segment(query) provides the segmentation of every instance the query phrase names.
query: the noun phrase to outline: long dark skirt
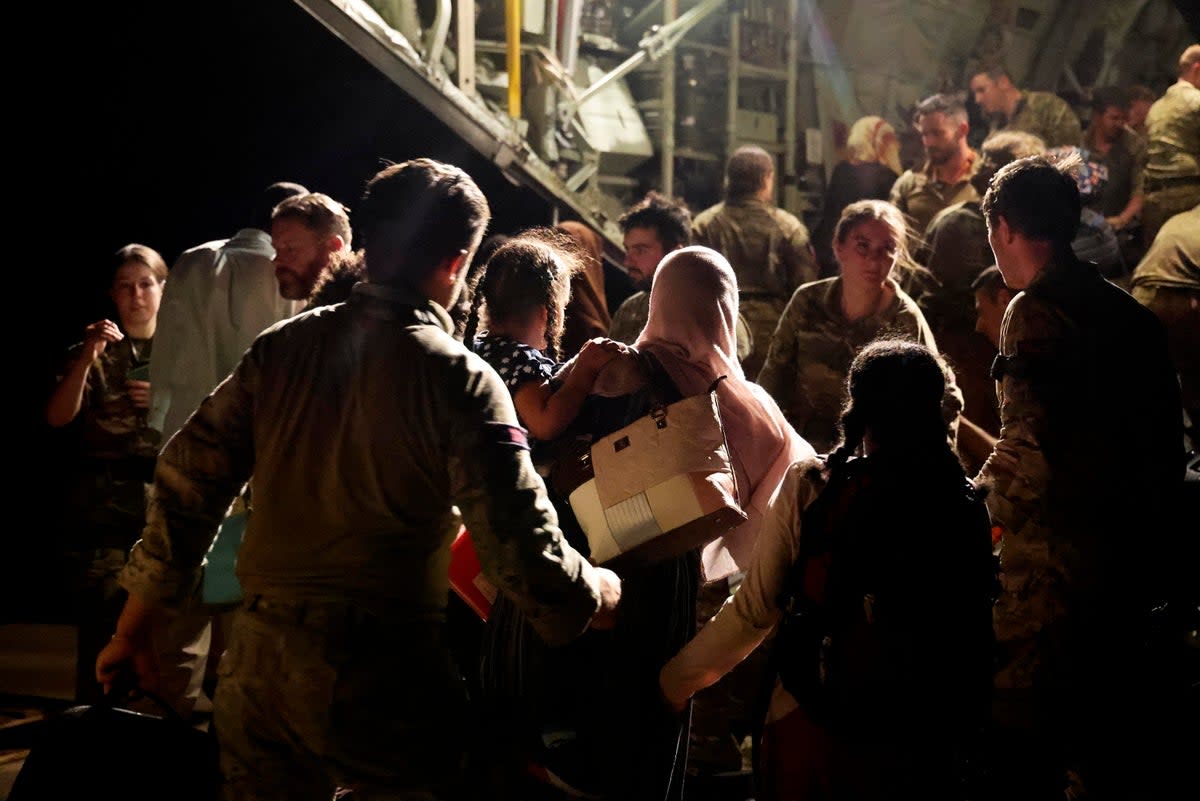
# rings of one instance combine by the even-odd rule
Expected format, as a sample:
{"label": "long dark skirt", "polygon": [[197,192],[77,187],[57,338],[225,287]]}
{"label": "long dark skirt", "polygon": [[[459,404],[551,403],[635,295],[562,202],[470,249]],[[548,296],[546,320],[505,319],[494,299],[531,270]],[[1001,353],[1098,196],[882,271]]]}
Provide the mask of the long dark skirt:
{"label": "long dark skirt", "polygon": [[[661,666],[693,636],[699,559],[695,553],[623,574],[623,594],[616,627],[610,631],[589,631],[567,646],[547,648],[513,604],[501,598],[494,607],[485,635],[481,680],[492,758],[493,788],[502,787],[504,798],[556,797],[546,788],[557,786],[603,798],[654,801],[681,799],[688,739],[687,715],[678,716],[659,699],[658,676]],[[541,785],[541,793],[529,789]]]}

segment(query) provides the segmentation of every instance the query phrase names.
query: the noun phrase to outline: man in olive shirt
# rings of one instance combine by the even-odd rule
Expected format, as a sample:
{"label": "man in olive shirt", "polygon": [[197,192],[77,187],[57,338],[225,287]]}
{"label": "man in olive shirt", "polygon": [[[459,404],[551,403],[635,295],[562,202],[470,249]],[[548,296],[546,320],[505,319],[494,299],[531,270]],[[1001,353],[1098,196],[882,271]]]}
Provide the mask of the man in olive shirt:
{"label": "man in olive shirt", "polygon": [[817,279],[817,267],[807,228],[793,215],[772,205],[775,175],[774,159],[764,149],[754,146],[743,146],[734,151],[727,162],[725,180],[725,200],[697,215],[692,222],[692,244],[710,247],[725,256],[733,268],[738,281],[740,315],[746,320],[752,340],[752,350],[741,362],[747,376],[755,376],[765,360],[772,335],[784,308],[798,285]]}
{"label": "man in olive shirt", "polygon": [[562,643],[591,626],[609,626],[621,587],[612,572],[592,566],[563,539],[505,387],[494,371],[452,338],[448,308],[489,218],[486,201],[470,177],[456,168],[422,158],[385,168],[370,181],[357,210],[369,275],[345,304],[314,309],[263,331],[232,373],[201,406],[159,457],[148,524],[120,580],[130,595],[114,637],[97,662],[97,677],[108,686],[121,666],[130,665],[144,685],[154,686],[150,626],[155,607],[187,597],[225,510],[253,472],[254,508],[236,569],[245,594],[220,671],[214,714],[227,799],[329,799],[337,786],[371,797],[457,798],[461,792],[465,696],[445,642],[449,549],[462,521],[470,532],[487,578],[513,598],[545,640]]}
{"label": "man in olive shirt", "polygon": [[1143,245],[1149,248],[1160,228],[1171,217],[1200,203],[1200,43],[1188,47],[1180,57],[1179,80],[1151,107],[1146,119],[1148,135],[1146,168],[1144,172]]}
{"label": "man in olive shirt", "polygon": [[907,170],[893,185],[889,200],[911,220],[913,234],[921,235],[938,212],[954,204],[978,199],[979,195],[970,181],[978,167],[977,155],[970,147],[967,140],[969,125],[967,113],[962,101],[953,95],[937,94],[918,103],[914,116],[914,126],[919,130],[927,160],[920,170]]}
{"label": "man in olive shirt", "polygon": [[1000,130],[1015,130],[1028,132],[1042,139],[1048,148],[1079,145],[1082,133],[1079,117],[1065,101],[1056,95],[1046,92],[1018,90],[1004,66],[993,66],[976,72],[970,79],[969,86],[976,102],[984,113],[992,116],[992,132]]}

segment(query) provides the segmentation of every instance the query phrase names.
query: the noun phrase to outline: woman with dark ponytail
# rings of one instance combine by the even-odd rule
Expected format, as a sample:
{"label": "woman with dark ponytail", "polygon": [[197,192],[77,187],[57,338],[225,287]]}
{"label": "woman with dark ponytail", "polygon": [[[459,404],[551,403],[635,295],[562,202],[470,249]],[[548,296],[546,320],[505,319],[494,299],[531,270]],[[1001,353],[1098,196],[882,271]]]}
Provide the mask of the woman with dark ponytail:
{"label": "woman with dark ponytail", "polygon": [[997,587],[987,510],[949,445],[942,406],[947,376],[939,357],[924,344],[886,339],[868,345],[854,358],[847,380],[847,399],[838,423],[842,439],[827,457],[798,460],[791,468],[761,532],[743,583],[732,600],[659,674],[665,700],[680,709],[693,694],[716,682],[779,627],[758,763],[760,800],[960,798],[966,747],[976,744],[988,712],[992,671],[991,609]]}

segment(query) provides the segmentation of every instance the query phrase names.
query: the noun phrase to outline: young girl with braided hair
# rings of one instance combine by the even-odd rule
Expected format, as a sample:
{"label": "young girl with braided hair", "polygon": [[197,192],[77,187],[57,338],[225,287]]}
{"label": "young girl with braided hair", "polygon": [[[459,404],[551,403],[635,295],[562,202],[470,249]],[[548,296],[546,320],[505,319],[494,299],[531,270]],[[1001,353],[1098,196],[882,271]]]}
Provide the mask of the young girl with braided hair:
{"label": "young girl with braided hair", "polygon": [[[533,229],[511,238],[493,252],[473,285],[473,300],[463,339],[496,370],[510,391],[520,422],[528,429],[539,471],[551,461],[548,449],[539,446],[562,435],[580,413],[601,369],[625,347],[617,342],[596,338],[584,342],[566,379],[555,378],[572,276],[584,268],[583,254],[568,236],[550,229]],[[485,757],[491,797],[506,801],[539,797],[574,780],[581,762],[578,723],[591,717],[591,699],[576,683],[583,667],[593,662],[603,640],[586,637],[550,650],[541,642],[516,604],[501,594],[493,603],[481,641],[480,700],[485,727],[494,730]],[[570,507],[549,482],[548,495],[558,511],[559,526],[571,544],[587,553],[587,542],[571,514]]]}
{"label": "young girl with braided hair", "polygon": [[[508,240],[492,254],[473,288],[473,301],[464,336],[465,341],[498,372],[511,393],[520,420],[535,439],[546,441],[560,436],[579,413],[601,369],[624,347],[620,343],[598,338],[586,341],[568,378],[561,382],[555,380],[560,339],[564,328],[564,311],[570,296],[570,278],[584,266],[578,247],[567,237],[550,229],[533,229]],[[485,324],[479,336],[481,316]]]}

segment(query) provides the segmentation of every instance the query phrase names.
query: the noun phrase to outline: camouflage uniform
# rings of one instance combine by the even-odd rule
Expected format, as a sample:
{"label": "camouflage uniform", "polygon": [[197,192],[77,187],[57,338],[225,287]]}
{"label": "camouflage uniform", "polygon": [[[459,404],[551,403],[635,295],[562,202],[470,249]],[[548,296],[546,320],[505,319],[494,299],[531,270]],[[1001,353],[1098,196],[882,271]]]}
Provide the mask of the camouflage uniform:
{"label": "camouflage uniform", "polygon": [[[79,438],[79,461],[68,474],[65,501],[60,522],[61,544],[75,577],[74,586],[79,594],[76,691],[79,700],[92,700],[100,694],[94,676],[95,658],[111,636],[124,599],[116,580],[128,550],[137,539],[146,521],[146,482],[150,480],[161,434],[148,425],[149,410],[135,407],[124,386],[130,370],[150,360],[152,341],[128,338],[109,344],[88,370],[80,410],[73,426]],[[68,367],[79,359],[83,345],[77,345],[69,352]]]}
{"label": "camouflage uniform", "polygon": [[1200,205],[1170,219],[1161,229],[1150,249],[1134,271],[1131,288],[1133,297],[1156,314],[1165,327],[1174,364],[1179,375],[1184,405],[1193,426],[1200,426]]}
{"label": "camouflage uniform", "polygon": [[[845,383],[852,360],[861,348],[878,338],[893,337],[918,342],[937,352],[933,335],[920,309],[895,283],[890,283],[896,295],[891,303],[879,313],[855,322],[847,322],[841,310],[842,278],[836,277],[807,284],[798,289],[784,312],[771,343],[768,358],[757,380],[773,397],[798,433],[819,452],[828,452],[838,442],[837,423],[845,397]],[[956,421],[962,406],[961,394],[951,377],[945,401],[947,421]]]}
{"label": "camouflage uniform", "polygon": [[[1044,769],[1040,781],[1061,782],[1065,763],[1083,770],[1115,769],[1131,759],[1108,759],[1129,745],[1123,716],[1137,706],[1127,695],[1136,686],[1132,626],[1151,582],[1161,577],[1161,511],[1182,474],[1182,443],[1178,393],[1160,324],[1125,293],[1102,279],[1095,267],[1072,258],[1049,264],[1007,307],[996,366],[1002,425],[999,442],[977,479],[989,489],[986,501],[995,523],[1004,528],[1000,549],[1002,589],[993,617],[1001,656],[996,681],[1000,730],[1016,732],[1011,740],[1022,756],[997,760],[1008,771],[1030,771],[1013,780],[1028,798],[1037,795],[1031,779],[1039,765]],[[1120,492],[1107,491],[1119,475]]]}
{"label": "camouflage uniform", "polygon": [[987,228],[978,201],[967,201],[950,207],[937,214],[926,231],[926,245],[917,256],[939,281],[932,298],[923,305],[940,348],[953,367],[964,397],[964,414],[975,423],[993,434],[999,431],[994,385],[988,370],[996,352],[986,338],[975,331],[974,294],[970,285],[983,269],[993,263],[994,259],[988,240]]}
{"label": "camouflage uniform", "polygon": [[1014,115],[1002,125],[993,125],[992,132],[1003,130],[1021,131],[1035,135],[1042,139],[1047,148],[1078,145],[1083,137],[1080,120],[1072,108],[1061,98],[1051,93],[1036,91],[1022,91]]}
{"label": "camouflage uniform", "polygon": [[644,327],[648,318],[650,297],[648,291],[639,291],[627,298],[621,305],[613,316],[608,334],[609,338],[628,344],[634,344]]}
{"label": "camouflage uniform", "polygon": [[692,221],[692,243],[709,247],[723,254],[729,261],[737,277],[739,293],[739,311],[750,330],[753,348],[741,362],[747,375],[755,375],[765,360],[770,340],[782,312],[793,292],[799,285],[817,278],[817,268],[807,229],[796,217],[767,203],[752,198],[720,203],[700,213]]}
{"label": "camouflage uniform", "polygon": [[[609,338],[628,344],[635,344],[648,319],[650,299],[649,292],[639,291],[628,298],[618,309],[609,331]],[[754,338],[750,331],[749,323],[740,309],[736,324],[736,340],[737,356],[741,362],[745,362],[753,348]],[[774,329],[772,323],[771,334]]]}
{"label": "camouflage uniform", "polygon": [[470,531],[487,578],[512,597],[544,639],[560,643],[584,631],[599,602],[595,569],[564,542],[506,390],[495,372],[451,337],[452,323],[440,306],[396,289],[361,283],[346,304],[314,309],[260,334],[232,375],[203,404],[161,454],[147,527],[120,579],[125,587],[148,603],[179,601],[190,593],[225,510],[253,471],[253,512],[236,567],[245,596],[221,668],[214,713],[227,789],[232,798],[329,798],[335,784],[433,798],[461,780],[465,698],[444,642],[450,544],[463,520]]}
{"label": "camouflage uniform", "polygon": [[1146,118],[1148,138],[1144,176],[1143,245],[1149,248],[1159,230],[1171,217],[1200,203],[1200,89],[1181,79],[1153,104]]}
{"label": "camouflage uniform", "polygon": [[971,151],[967,168],[954,183],[943,183],[936,176],[931,165],[927,162],[920,170],[908,170],[896,181],[891,190],[889,201],[910,219],[913,233],[919,236],[924,234],[932,219],[942,210],[956,203],[979,200],[979,195],[970,182],[980,164],[977,154]]}

